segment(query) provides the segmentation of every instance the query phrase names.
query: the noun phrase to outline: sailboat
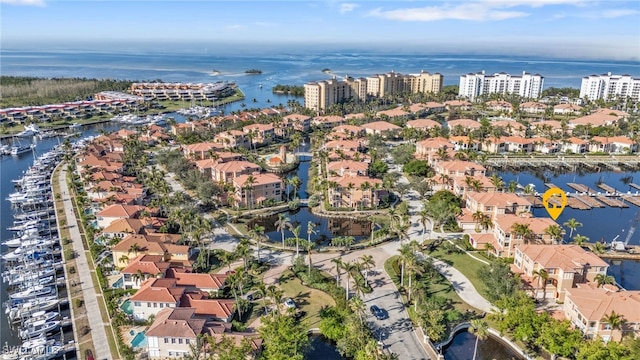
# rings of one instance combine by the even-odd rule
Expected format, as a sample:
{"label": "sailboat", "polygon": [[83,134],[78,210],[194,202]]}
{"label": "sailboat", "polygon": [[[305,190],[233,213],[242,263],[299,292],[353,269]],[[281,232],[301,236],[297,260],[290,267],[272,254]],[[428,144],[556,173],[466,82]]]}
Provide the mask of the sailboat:
{"label": "sailboat", "polygon": [[22,145],[18,140],[16,144],[16,137],[14,137],[13,144],[13,145],[10,150],[10,154],[13,155],[19,155],[26,152],[31,151],[35,146],[35,144],[30,143],[26,145]]}

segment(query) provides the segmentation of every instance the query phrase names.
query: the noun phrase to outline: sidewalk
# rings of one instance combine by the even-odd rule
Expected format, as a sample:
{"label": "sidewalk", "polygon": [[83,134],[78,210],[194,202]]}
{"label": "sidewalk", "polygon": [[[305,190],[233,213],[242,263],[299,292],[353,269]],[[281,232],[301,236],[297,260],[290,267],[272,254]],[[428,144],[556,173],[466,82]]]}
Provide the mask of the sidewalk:
{"label": "sidewalk", "polygon": [[76,264],[78,273],[80,277],[80,285],[84,299],[84,305],[87,309],[89,325],[94,348],[94,354],[95,358],[103,360],[111,360],[113,359],[110,349],[98,301],[100,301],[91,276],[92,270],[88,263],[87,255],[91,252],[85,251],[79,229],[79,224],[74,212],[69,189],[66,180],[67,170],[64,168],[60,171],[58,179],[61,191],[65,214],[71,239],[76,256]]}

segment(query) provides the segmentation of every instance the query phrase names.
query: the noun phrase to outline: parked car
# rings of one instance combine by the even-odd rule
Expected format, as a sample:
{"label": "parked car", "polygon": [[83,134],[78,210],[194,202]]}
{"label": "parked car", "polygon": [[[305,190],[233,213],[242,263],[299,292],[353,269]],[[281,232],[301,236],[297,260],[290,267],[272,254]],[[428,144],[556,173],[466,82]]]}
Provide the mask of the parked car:
{"label": "parked car", "polygon": [[293,299],[289,298],[284,301],[284,305],[288,308],[295,309],[296,307],[296,305]]}
{"label": "parked car", "polygon": [[387,318],[388,316],[387,312],[376,305],[372,305],[370,308],[371,313],[379,320],[383,320]]}

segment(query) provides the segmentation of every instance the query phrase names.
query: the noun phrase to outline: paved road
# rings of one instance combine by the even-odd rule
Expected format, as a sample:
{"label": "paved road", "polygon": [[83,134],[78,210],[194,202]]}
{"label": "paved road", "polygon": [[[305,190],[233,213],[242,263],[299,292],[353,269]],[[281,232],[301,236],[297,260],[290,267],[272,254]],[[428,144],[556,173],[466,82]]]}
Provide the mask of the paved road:
{"label": "paved road", "polygon": [[[87,256],[91,256],[89,252],[85,252],[81,236],[78,228],[79,224],[74,213],[69,190],[66,181],[66,165],[60,171],[58,179],[62,193],[62,198],[69,231],[74,250],[77,255],[76,260],[76,265],[80,280],[80,285],[84,300],[84,305],[87,309],[89,325],[94,348],[93,351],[95,358],[103,360],[110,360],[113,358],[109,347],[104,323],[103,323],[98,301],[104,301],[98,295],[93,283],[91,275],[92,271],[88,263]],[[82,329],[76,329],[78,332]]]}

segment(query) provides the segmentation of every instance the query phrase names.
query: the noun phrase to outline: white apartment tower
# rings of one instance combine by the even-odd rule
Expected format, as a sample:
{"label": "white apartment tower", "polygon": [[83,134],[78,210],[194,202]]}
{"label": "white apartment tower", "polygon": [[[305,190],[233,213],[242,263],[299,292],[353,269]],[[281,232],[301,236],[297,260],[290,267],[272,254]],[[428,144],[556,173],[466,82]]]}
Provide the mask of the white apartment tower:
{"label": "white apartment tower", "polygon": [[422,71],[418,74],[403,75],[392,71],[386,74],[378,74],[365,78],[354,78],[347,76],[342,80],[332,79],[308,83],[304,85],[305,91],[305,107],[318,111],[326,110],[331,105],[343,101],[349,101],[360,102],[365,100],[369,97],[381,97],[403,93],[431,92],[436,93],[441,92],[443,81],[442,75],[437,73],[433,74]]}
{"label": "white apartment tower", "polygon": [[483,72],[475,74],[471,73],[460,76],[459,96],[467,98],[472,100],[481,95],[496,93],[505,94],[516,94],[525,98],[538,98],[542,91],[544,81],[544,77],[538,74],[533,75],[525,72],[520,76],[513,76],[504,72],[487,75]]}
{"label": "white apartment tower", "polygon": [[636,101],[640,101],[640,78],[635,78],[629,75],[612,75],[610,73],[599,75],[591,75],[583,77],[581,85],[580,98],[587,98],[590,100],[595,100],[599,99],[610,100],[617,98],[623,99],[628,97]]}

